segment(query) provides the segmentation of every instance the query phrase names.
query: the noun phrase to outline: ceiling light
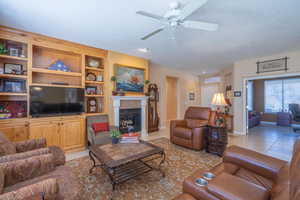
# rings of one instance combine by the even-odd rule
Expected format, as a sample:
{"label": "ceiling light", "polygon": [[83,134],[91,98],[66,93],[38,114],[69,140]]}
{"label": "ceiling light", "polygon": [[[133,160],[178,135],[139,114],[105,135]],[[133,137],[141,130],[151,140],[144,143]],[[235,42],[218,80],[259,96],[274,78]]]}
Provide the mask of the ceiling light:
{"label": "ceiling light", "polygon": [[149,48],[139,48],[138,51],[145,53],[149,52]]}

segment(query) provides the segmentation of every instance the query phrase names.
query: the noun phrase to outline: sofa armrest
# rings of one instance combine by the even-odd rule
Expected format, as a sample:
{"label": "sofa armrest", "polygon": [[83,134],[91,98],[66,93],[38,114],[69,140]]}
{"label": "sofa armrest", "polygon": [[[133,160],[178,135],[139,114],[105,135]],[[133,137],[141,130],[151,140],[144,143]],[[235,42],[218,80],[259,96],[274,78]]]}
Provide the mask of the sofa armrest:
{"label": "sofa armrest", "polygon": [[48,148],[43,148],[35,150],[34,150],[20,153],[7,155],[5,156],[0,157],[0,163],[8,162],[13,161],[20,160],[28,158],[35,156],[47,154],[51,153],[50,149]]}
{"label": "sofa armrest", "polygon": [[231,200],[235,199],[244,200],[268,200],[270,195],[268,191],[264,188],[260,186],[247,181],[235,176],[226,173],[222,173],[209,182],[207,186],[207,191],[215,196],[220,199],[225,200]]}
{"label": "sofa armrest", "polygon": [[174,128],[178,126],[186,127],[187,125],[186,120],[171,120],[170,123],[171,128]]}
{"label": "sofa armrest", "polygon": [[57,180],[53,178],[48,178],[50,179],[43,180],[39,182],[29,185],[25,186],[14,191],[8,192],[0,195],[0,200],[5,200],[9,199],[20,200],[45,199],[53,200],[57,198],[59,190],[57,182]]}
{"label": "sofa armrest", "polygon": [[95,143],[95,133],[92,127],[88,127],[87,132],[87,139],[90,145],[96,144]]}
{"label": "sofa armrest", "polygon": [[41,155],[32,157],[25,159],[12,161],[10,162],[0,163],[0,170],[4,175],[4,187],[7,187],[15,184],[21,182],[40,176],[48,173],[54,170],[55,169],[55,165],[54,161],[53,156],[52,154],[44,154],[46,155]]}
{"label": "sofa armrest", "polygon": [[53,156],[53,161],[55,166],[57,166],[64,165],[66,161],[65,153],[64,152],[60,147],[56,146],[52,146],[48,147],[50,151],[50,152]]}
{"label": "sofa armrest", "polygon": [[262,176],[270,179],[275,181],[276,180],[279,173],[280,169],[286,165],[288,163],[285,161],[281,160],[250,150],[236,146],[229,146],[225,152],[223,160],[225,162],[234,164],[240,167],[242,167],[254,172]]}
{"label": "sofa armrest", "polygon": [[48,147],[47,146],[46,139],[44,138],[40,138],[38,139],[32,139],[24,141],[14,143],[16,147],[16,151],[19,152],[17,153],[24,152],[37,149],[42,148]]}

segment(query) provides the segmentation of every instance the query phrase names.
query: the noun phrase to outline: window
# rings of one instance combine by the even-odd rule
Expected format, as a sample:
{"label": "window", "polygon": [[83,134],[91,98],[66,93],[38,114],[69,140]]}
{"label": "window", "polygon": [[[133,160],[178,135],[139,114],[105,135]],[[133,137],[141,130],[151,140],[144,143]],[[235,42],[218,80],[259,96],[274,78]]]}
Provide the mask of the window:
{"label": "window", "polygon": [[221,77],[220,76],[216,76],[214,77],[210,77],[205,79],[204,82],[206,84],[216,83],[220,83],[221,81]]}
{"label": "window", "polygon": [[291,78],[291,79],[269,80],[265,81],[265,112],[269,113],[280,112],[285,111],[286,113],[289,109],[289,104],[294,103],[300,103],[300,78]]}

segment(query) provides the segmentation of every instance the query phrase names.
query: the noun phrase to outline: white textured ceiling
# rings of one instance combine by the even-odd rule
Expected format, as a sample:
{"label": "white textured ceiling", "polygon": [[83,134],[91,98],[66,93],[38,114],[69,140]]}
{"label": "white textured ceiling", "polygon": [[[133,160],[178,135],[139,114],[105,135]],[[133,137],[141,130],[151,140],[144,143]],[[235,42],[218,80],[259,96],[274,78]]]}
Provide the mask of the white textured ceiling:
{"label": "white textured ceiling", "polygon": [[[285,51],[300,49],[300,0],[209,0],[207,4],[194,13],[189,19],[218,23],[221,28],[215,32],[209,32],[179,28],[176,33],[176,41],[170,40],[170,33],[166,31],[159,34],[146,41],[141,41],[139,38],[161,26],[155,21],[135,14],[139,9],[162,15],[168,10],[168,4],[173,0],[40,0],[0,0],[0,24],[67,40],[147,58],[153,62],[168,67],[181,68],[193,72],[199,73],[203,71],[210,72],[231,65],[234,61],[243,59],[269,55]],[[145,54],[136,50],[144,47],[150,48],[150,52]],[[186,3],[190,0],[181,0],[182,3]]]}

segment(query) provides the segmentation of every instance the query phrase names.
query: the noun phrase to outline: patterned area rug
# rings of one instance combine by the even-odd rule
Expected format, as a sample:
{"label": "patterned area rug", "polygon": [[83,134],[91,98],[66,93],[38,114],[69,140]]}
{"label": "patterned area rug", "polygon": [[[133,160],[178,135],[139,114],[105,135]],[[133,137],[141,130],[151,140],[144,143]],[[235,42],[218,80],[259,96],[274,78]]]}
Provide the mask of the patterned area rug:
{"label": "patterned area rug", "polygon": [[99,168],[95,169],[93,173],[89,175],[89,170],[93,164],[88,157],[85,157],[67,162],[67,165],[70,166],[78,177],[83,189],[83,200],[108,200],[113,196],[113,200],[170,200],[182,192],[182,181],[193,172],[199,168],[209,169],[221,162],[220,157],[209,154],[203,151],[200,152],[187,149],[173,144],[166,138],[159,138],[150,142],[165,149],[166,157],[166,162],[163,164],[162,169],[166,175],[164,179],[159,171],[152,171],[116,186],[116,189],[112,195],[112,188],[109,177]]}

